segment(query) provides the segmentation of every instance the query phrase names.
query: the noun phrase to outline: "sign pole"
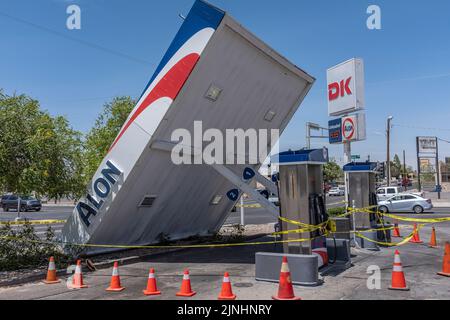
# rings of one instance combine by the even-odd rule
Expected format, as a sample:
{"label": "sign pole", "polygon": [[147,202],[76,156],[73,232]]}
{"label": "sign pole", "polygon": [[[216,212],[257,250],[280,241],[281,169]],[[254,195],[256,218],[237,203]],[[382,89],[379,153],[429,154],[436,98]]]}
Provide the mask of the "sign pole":
{"label": "sign pole", "polygon": [[418,169],[417,168],[418,176],[417,174],[418,182],[418,186],[419,192],[422,192],[421,177],[421,166],[419,152],[419,137],[417,137],[416,140],[417,159],[417,163]]}
{"label": "sign pole", "polygon": [[344,144],[344,161],[346,164],[352,162],[351,147],[351,143],[350,141],[346,141]]}
{"label": "sign pole", "polygon": [[244,203],[244,199],[243,194],[240,199],[240,207],[241,205],[240,209],[241,221],[241,226],[245,226],[245,212]]}
{"label": "sign pole", "polygon": [[[350,141],[346,141],[345,143],[344,141],[344,163],[347,164],[351,162],[351,143]],[[350,205],[349,200],[349,178],[347,173],[346,172],[344,176],[345,182],[345,197],[346,205],[347,209]]]}

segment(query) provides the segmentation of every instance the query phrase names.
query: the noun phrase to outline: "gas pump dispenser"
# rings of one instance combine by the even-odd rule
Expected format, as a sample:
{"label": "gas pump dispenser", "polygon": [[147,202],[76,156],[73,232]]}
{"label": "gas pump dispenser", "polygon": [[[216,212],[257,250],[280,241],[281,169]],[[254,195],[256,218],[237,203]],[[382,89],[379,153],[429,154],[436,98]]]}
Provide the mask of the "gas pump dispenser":
{"label": "gas pump dispenser", "polygon": [[[291,151],[280,153],[277,157],[279,168],[279,195],[281,211],[281,217],[309,225],[318,225],[328,220],[328,217],[325,204],[326,201],[324,192],[323,177],[323,165],[328,162],[328,151],[325,147],[324,149],[312,150]],[[290,242],[284,243],[284,252],[288,254],[301,254],[308,255],[315,254],[319,255],[319,266],[328,264],[328,257],[326,247],[326,238],[320,230],[315,230],[311,232],[295,233],[289,233],[283,236],[283,240],[312,239],[300,242]],[[298,229],[303,227],[282,220],[282,230],[286,231]]]}
{"label": "gas pump dispenser", "polygon": [[377,231],[368,231],[366,230],[378,228],[379,224],[378,218],[375,212],[377,203],[376,188],[377,163],[369,162],[359,163],[350,163],[344,166],[344,170],[346,182],[347,196],[347,202],[349,207],[362,208],[367,208],[372,207],[373,213],[361,212],[354,212],[354,213],[350,220],[352,229],[358,232],[368,239],[356,236],[354,238],[359,246],[371,250],[380,250],[374,241],[378,241]]}
{"label": "gas pump dispenser", "polygon": [[262,281],[279,281],[279,266],[283,256],[288,257],[291,272],[292,282],[299,285],[314,286],[320,284],[318,273],[319,268],[328,264],[336,265],[340,268],[347,268],[351,265],[350,256],[350,243],[348,239],[326,238],[328,233],[323,230],[329,226],[324,224],[319,228],[302,232],[294,230],[305,229],[310,225],[316,226],[329,221],[326,209],[326,201],[323,180],[323,165],[328,162],[328,149],[324,149],[292,151],[284,152],[272,157],[271,162],[279,166],[279,174],[276,174],[279,192],[281,225],[281,231],[283,231],[283,245],[272,252],[256,252],[256,279]]}

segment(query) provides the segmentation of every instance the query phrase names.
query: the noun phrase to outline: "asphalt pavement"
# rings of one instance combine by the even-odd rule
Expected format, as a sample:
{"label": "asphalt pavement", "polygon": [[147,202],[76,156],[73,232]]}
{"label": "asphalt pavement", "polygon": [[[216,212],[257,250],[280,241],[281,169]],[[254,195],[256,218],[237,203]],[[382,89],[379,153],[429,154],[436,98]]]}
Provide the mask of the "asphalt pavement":
{"label": "asphalt pavement", "polygon": [[[73,206],[66,206],[44,205],[40,212],[21,212],[20,214],[21,218],[32,220],[65,220],[73,213]],[[263,208],[246,207],[244,210],[244,221],[246,225],[254,225],[272,223],[277,222],[277,219],[272,216],[268,211]],[[420,217],[432,218],[433,216],[438,217],[446,214],[450,214],[450,207],[448,208],[436,208],[429,212],[420,215]],[[327,208],[331,208],[343,206],[344,197],[327,197]],[[225,224],[239,224],[241,220],[241,215],[240,208],[237,208],[236,212],[231,212]],[[13,221],[17,216],[17,212],[15,211],[6,212],[0,211],[0,222]],[[48,227],[47,225],[35,225],[34,227],[38,235],[44,235]],[[56,234],[60,233],[63,227],[63,223],[51,225]],[[257,203],[251,200],[245,201],[245,205],[253,205]],[[418,215],[412,214],[405,214],[410,217],[419,217]],[[16,225],[14,228],[18,228]]]}

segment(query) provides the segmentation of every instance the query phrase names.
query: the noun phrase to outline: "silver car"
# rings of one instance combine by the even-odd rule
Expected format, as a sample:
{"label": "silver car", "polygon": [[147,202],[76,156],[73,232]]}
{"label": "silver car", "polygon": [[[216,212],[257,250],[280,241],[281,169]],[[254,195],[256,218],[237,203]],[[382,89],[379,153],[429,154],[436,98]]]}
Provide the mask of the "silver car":
{"label": "silver car", "polygon": [[419,196],[412,194],[398,194],[386,200],[378,202],[379,211],[384,213],[391,212],[396,212],[403,211],[410,212],[412,211],[417,214],[423,213],[426,210],[431,210],[433,207],[432,201],[429,199],[425,199]]}
{"label": "silver car", "polygon": [[330,197],[333,196],[344,196],[345,194],[345,188],[341,187],[334,187],[329,190],[328,194]]}

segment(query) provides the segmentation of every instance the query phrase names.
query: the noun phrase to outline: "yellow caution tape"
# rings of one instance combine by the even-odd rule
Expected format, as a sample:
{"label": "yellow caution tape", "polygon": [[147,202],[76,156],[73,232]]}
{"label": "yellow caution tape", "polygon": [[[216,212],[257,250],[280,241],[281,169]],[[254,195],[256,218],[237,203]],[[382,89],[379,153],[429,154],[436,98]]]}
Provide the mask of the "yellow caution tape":
{"label": "yellow caution tape", "polygon": [[312,225],[308,224],[293,220],[288,219],[283,217],[279,217],[280,220],[287,223],[300,226],[306,228],[317,229],[321,227],[323,225],[328,223],[328,221],[322,223],[318,225]]}
{"label": "yellow caution tape", "polygon": [[400,216],[392,214],[383,214],[386,216],[397,220],[411,222],[423,223],[427,224],[434,223],[439,223],[446,222],[450,221],[450,217],[436,218],[407,218]]}
{"label": "yellow caution tape", "polygon": [[[313,240],[318,237],[312,238],[307,238],[288,240],[277,241],[257,242],[228,243],[216,244],[209,244],[187,245],[152,245],[111,245],[89,244],[83,244],[64,242],[55,241],[33,240],[26,240],[31,243],[48,244],[60,244],[79,247],[109,248],[126,249],[169,249],[173,248],[177,249],[198,248],[213,248],[236,247],[246,246],[263,245],[277,244],[290,243],[299,243]],[[12,237],[4,236],[0,238],[0,239],[11,240],[24,240],[18,237]]]}
{"label": "yellow caution tape", "polygon": [[0,222],[0,225],[23,225],[28,224],[35,225],[54,224],[62,224],[66,223],[66,220],[28,220],[24,221],[18,221],[4,222]]}
{"label": "yellow caution tape", "polygon": [[[56,243],[74,246],[85,247],[111,248],[128,249],[157,249],[180,248],[210,248],[233,247],[283,243],[290,243],[311,241],[319,237],[306,238],[287,240],[262,242],[249,242],[237,243],[215,244],[183,245],[169,245],[165,246],[157,245],[148,246],[124,245],[110,245],[88,244],[83,244],[59,242],[49,242],[37,240],[36,241],[28,240],[29,242],[44,243]],[[418,230],[426,224],[433,223],[438,223],[450,221],[450,217],[440,218],[421,219],[417,218],[408,218],[392,214],[370,211],[378,206],[372,206],[365,208],[348,208],[348,212],[334,217],[339,218],[349,216],[355,213],[376,213],[382,221],[383,216],[402,221],[423,223],[418,226]],[[333,219],[330,219],[318,225],[312,225],[281,217],[278,217],[281,221],[302,227],[303,228],[272,233],[273,236],[294,233],[298,233],[311,232],[319,229],[323,233],[320,237],[328,234],[327,228]],[[355,234],[359,237],[378,244],[388,246],[399,246],[409,242],[410,239],[414,236],[414,232],[399,243],[387,243],[376,241],[365,236],[360,232],[386,231],[394,229],[394,226],[384,228],[362,231],[348,231]],[[33,225],[46,224],[61,224],[66,222],[66,220],[32,220],[26,222]],[[21,221],[15,222],[0,222],[0,225],[22,225],[26,223]],[[4,239],[14,240],[12,239],[20,240],[20,238],[8,237],[0,237]],[[243,207],[262,207],[258,204],[254,205],[247,205]],[[406,228],[407,226],[401,226]]]}
{"label": "yellow caution tape", "polygon": [[289,230],[272,233],[271,235],[276,236],[281,235],[285,235],[295,233],[302,233],[311,232],[319,229],[320,228],[316,228],[312,229],[310,228],[307,228],[303,229],[299,229]]}
{"label": "yellow caution tape", "polygon": [[[380,245],[392,247],[397,246],[401,246],[409,242],[414,236],[424,225],[418,225],[416,231],[413,231],[410,235],[405,238],[400,242],[396,243],[390,242],[382,242],[371,239],[365,236],[360,232],[356,232],[355,234],[359,237],[364,239],[370,242],[372,242]],[[366,232],[368,231],[363,231]]]}

